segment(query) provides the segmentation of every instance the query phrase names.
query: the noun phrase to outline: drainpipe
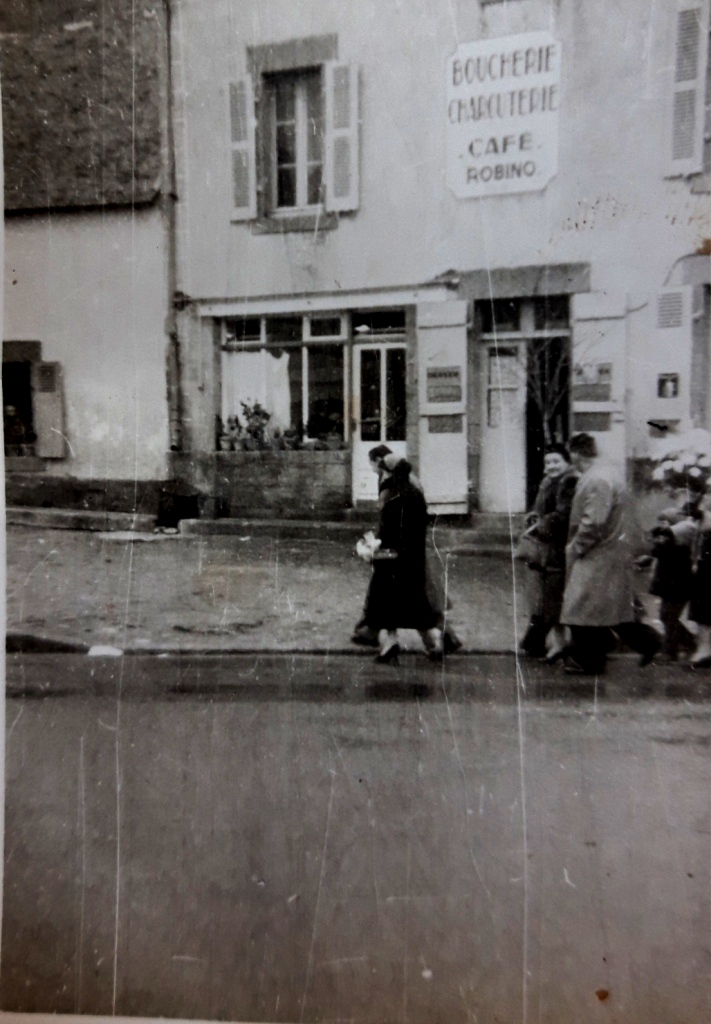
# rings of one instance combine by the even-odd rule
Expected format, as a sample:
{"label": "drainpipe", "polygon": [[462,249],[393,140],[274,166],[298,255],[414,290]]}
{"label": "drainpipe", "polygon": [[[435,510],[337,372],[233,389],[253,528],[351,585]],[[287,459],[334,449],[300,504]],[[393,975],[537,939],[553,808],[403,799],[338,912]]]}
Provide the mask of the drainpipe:
{"label": "drainpipe", "polygon": [[184,403],[182,381],[182,364],[178,326],[178,263],[176,217],[177,194],[174,125],[173,71],[172,64],[172,21],[171,0],[162,0],[164,30],[163,34],[161,87],[162,91],[162,169],[161,207],[166,227],[168,311],[166,321],[166,331],[169,340],[166,356],[166,376],[169,423],[169,444],[171,453],[183,450],[183,425]]}

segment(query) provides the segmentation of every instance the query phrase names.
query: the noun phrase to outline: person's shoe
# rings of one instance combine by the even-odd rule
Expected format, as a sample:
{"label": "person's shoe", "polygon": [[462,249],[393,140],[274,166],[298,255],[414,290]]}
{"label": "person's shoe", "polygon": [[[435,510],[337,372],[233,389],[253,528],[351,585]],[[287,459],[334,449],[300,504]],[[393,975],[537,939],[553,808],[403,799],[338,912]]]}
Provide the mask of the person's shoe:
{"label": "person's shoe", "polygon": [[455,653],[462,648],[463,644],[456,635],[445,632],[443,636],[443,649],[445,654],[451,654]]}
{"label": "person's shoe", "polygon": [[564,667],[564,672],[569,675],[590,676],[600,675],[604,673],[604,668],[597,669],[583,666],[581,665],[573,659],[569,659]]}
{"label": "person's shoe", "polygon": [[396,641],[380,651],[375,659],[376,663],[383,664],[391,663],[395,665],[399,665],[399,654],[401,649],[398,642]]}
{"label": "person's shoe", "polygon": [[648,666],[653,660],[656,655],[660,650],[662,646],[661,642],[657,642],[641,654],[638,661],[638,666],[641,668]]}
{"label": "person's shoe", "polygon": [[351,642],[355,644],[364,646],[377,647],[379,643],[378,635],[369,633],[356,631],[351,637]]}
{"label": "person's shoe", "polygon": [[569,645],[563,645],[549,651],[545,656],[540,659],[544,664],[553,665],[564,658],[565,658],[569,651]]}

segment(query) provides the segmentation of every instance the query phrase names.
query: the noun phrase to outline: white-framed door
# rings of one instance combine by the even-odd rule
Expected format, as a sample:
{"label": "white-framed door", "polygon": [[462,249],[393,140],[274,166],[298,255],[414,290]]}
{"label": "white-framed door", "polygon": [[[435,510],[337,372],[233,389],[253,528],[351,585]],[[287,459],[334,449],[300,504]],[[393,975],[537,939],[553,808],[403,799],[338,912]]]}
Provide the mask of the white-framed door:
{"label": "white-framed door", "polygon": [[513,513],[525,511],[527,474],[526,455],[527,346],[525,340],[507,340],[498,342],[485,342],[482,378],[482,428],[480,490],[481,507],[486,511]]}
{"label": "white-framed door", "polygon": [[353,423],[352,446],[352,487],[354,503],[378,500],[378,480],[370,467],[368,451],[381,444],[387,445],[395,454],[405,458],[407,453],[406,428],[407,413],[406,398],[406,345],[402,343],[375,343],[371,344],[356,344],[353,349],[353,387],[352,410]]}

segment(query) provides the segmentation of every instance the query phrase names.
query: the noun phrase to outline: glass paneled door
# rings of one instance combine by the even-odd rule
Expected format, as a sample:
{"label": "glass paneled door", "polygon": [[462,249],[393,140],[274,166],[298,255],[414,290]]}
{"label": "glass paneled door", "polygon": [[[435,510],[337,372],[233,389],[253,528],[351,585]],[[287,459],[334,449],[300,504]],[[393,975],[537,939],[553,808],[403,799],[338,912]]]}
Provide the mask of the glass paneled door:
{"label": "glass paneled door", "polygon": [[378,481],[369,464],[368,451],[381,444],[386,444],[395,454],[406,457],[406,345],[386,344],[359,344],[354,347],[353,354],[354,369],[353,376],[353,497],[354,502],[375,501],[378,496]]}

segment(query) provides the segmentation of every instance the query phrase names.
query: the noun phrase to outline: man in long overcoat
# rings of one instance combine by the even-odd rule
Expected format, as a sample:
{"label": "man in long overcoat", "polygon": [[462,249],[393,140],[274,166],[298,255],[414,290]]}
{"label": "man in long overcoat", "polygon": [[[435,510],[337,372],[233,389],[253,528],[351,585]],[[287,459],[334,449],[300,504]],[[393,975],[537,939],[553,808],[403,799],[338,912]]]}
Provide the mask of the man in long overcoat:
{"label": "man in long overcoat", "polygon": [[632,585],[633,523],[626,510],[627,499],[624,485],[615,469],[598,461],[595,439],[591,435],[582,433],[571,437],[569,448],[573,465],[581,473],[573,499],[566,556],[567,574],[561,621],[570,627],[572,638],[571,660],[565,670],[577,673],[598,674],[604,671],[607,653],[611,648],[610,629],[626,644],[640,653],[640,665],[649,664],[660,646],[660,639],[652,628],[635,620],[635,599]]}

